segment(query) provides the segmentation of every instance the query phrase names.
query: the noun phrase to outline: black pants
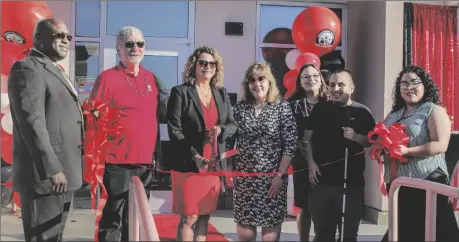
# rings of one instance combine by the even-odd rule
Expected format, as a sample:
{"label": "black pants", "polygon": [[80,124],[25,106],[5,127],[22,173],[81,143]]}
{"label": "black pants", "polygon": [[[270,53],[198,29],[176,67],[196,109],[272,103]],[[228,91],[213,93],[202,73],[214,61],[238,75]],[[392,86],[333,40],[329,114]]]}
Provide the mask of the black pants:
{"label": "black pants", "polygon": [[[294,197],[294,202],[295,206],[301,208],[301,214],[297,215],[300,216],[299,225],[299,236],[301,241],[309,241],[309,237],[311,225],[311,215],[309,205],[310,182],[309,181],[307,166],[305,165],[294,165],[294,170],[298,172],[293,173]],[[301,162],[305,162],[303,159]]]}
{"label": "black pants", "polygon": [[147,167],[143,167],[130,165],[120,165],[106,164],[103,182],[107,190],[108,196],[107,202],[103,210],[99,226],[98,240],[102,242],[107,241],[129,241],[128,228],[128,213],[129,203],[128,195],[130,178],[133,176],[138,176],[143,183],[145,185],[149,184],[152,178],[152,172]]}
{"label": "black pants", "polygon": [[[341,232],[342,207],[344,187],[334,186],[316,185],[311,187],[310,201],[309,205],[314,225],[315,235],[314,241],[321,242],[331,242],[336,241],[335,235],[338,228]],[[348,187],[346,191],[346,206],[344,222],[344,241],[357,241],[358,232],[361,220],[363,216],[364,204],[364,186],[359,187]]]}
{"label": "black pants", "polygon": [[51,242],[62,241],[65,225],[71,205],[73,197],[73,191],[66,192],[65,194],[56,196],[52,195],[39,195],[32,191],[30,192],[20,192],[21,211],[25,240],[30,241]]}
{"label": "black pants", "polygon": [[[425,241],[425,217],[426,201],[425,190],[422,190],[403,186],[399,188],[398,209],[398,241],[402,242],[421,241]],[[441,195],[437,195],[437,206],[436,229],[436,242],[448,242],[459,241],[459,229],[455,217],[452,205],[446,196]],[[428,180],[444,184],[447,184],[447,180],[446,175],[441,175],[439,176],[426,178]],[[387,231],[382,240],[384,242],[388,242],[388,233]],[[390,184],[388,184],[388,189],[389,191]]]}

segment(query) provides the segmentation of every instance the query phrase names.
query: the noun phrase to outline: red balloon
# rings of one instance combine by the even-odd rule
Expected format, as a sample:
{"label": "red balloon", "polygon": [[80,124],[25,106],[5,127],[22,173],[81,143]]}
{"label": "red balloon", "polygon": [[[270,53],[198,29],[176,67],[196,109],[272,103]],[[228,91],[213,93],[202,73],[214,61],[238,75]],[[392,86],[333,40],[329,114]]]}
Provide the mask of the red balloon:
{"label": "red balloon", "polygon": [[298,70],[290,70],[284,75],[283,82],[284,86],[290,91],[290,90],[294,90],[296,85],[296,81],[299,73]]}
{"label": "red balloon", "polygon": [[288,91],[284,94],[284,98],[286,101],[289,97],[290,99],[290,96],[294,93],[295,89],[294,87],[293,89],[287,90]]}
{"label": "red balloon", "polygon": [[[11,165],[13,160],[12,157],[12,146],[13,140],[12,135],[8,133],[2,128],[1,129],[1,158],[7,163]],[[3,114],[0,114],[0,122],[2,120],[5,114],[1,113]]]}
{"label": "red balloon", "polygon": [[9,75],[10,71],[11,68],[14,63],[15,62],[22,59],[26,57],[27,50],[24,45],[20,44],[15,44],[11,42],[9,42],[3,39],[1,39],[2,52],[1,57],[1,74],[5,75]]}
{"label": "red balloon", "polygon": [[32,47],[34,29],[37,22],[42,19],[52,17],[52,13],[47,4],[46,1],[1,1],[1,37],[11,42],[22,44],[25,44],[27,49]]}
{"label": "red balloon", "polygon": [[295,19],[292,28],[292,38],[298,49],[302,52],[311,52],[320,57],[334,50],[341,40],[341,23],[337,15],[331,10],[327,8],[318,6],[310,7],[302,11]]}
{"label": "red balloon", "polygon": [[316,55],[312,53],[303,53],[297,58],[296,63],[296,67],[298,71],[305,65],[308,64],[313,64],[316,68],[320,70],[320,58]]}

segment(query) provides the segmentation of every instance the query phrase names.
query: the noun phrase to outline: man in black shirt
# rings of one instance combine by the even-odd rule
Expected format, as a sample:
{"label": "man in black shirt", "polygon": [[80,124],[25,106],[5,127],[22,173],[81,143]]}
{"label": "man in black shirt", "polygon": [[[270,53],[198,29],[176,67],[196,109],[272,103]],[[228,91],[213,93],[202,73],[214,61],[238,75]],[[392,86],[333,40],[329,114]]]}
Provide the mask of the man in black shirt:
{"label": "man in black shirt", "polygon": [[[322,241],[326,242],[335,241],[336,228],[341,228],[343,193],[346,192],[346,211],[344,221],[344,241],[357,241],[358,230],[363,213],[364,205],[364,180],[365,160],[364,147],[370,146],[366,135],[375,127],[375,121],[369,109],[365,106],[352,100],[351,96],[355,87],[352,74],[346,70],[336,70],[330,80],[330,101],[317,104],[313,110],[308,121],[304,137],[305,147],[304,151],[309,169],[309,176],[312,186],[310,200],[310,208],[314,225],[316,237],[314,241]],[[346,181],[344,180],[345,158],[345,148],[348,148],[347,173]],[[346,182],[347,187],[344,191],[344,182]]]}

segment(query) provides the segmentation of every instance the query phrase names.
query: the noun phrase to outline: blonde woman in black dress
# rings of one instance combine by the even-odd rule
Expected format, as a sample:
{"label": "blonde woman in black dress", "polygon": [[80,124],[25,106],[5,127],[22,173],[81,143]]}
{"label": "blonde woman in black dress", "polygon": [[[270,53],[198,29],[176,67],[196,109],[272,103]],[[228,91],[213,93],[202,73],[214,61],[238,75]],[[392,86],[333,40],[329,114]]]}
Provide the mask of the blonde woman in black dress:
{"label": "blonde woman in black dress", "polygon": [[287,186],[288,182],[286,174],[292,158],[295,153],[298,139],[296,125],[289,103],[281,98],[276,83],[269,66],[261,63],[254,63],[247,69],[243,83],[242,101],[236,104],[234,108],[234,117],[238,127],[237,148],[240,152],[239,156],[235,158],[233,166],[235,171],[253,173],[257,172],[272,173],[278,172],[278,175],[271,175],[252,177],[234,177],[233,208],[234,219],[237,224],[238,241],[256,241],[256,227],[262,227],[262,241],[278,241],[283,221],[287,213]]}

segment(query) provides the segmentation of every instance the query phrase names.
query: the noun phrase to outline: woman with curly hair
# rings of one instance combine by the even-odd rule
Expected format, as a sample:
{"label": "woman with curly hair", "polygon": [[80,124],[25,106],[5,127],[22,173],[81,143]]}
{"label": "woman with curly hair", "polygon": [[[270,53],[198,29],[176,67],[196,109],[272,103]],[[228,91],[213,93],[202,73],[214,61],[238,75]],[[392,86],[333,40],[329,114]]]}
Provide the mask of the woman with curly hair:
{"label": "woman with curly hair", "polygon": [[[206,241],[208,223],[211,213],[215,211],[220,190],[220,182],[219,177],[194,175],[207,165],[212,155],[212,140],[217,138],[218,146],[217,154],[224,152],[226,148],[226,142],[236,131],[230,100],[226,90],[223,86],[223,66],[222,59],[215,49],[204,46],[196,49],[188,59],[183,76],[183,84],[173,87],[170,96],[167,107],[168,130],[170,139],[176,149],[175,155],[172,166],[173,211],[181,215],[177,233],[177,241]],[[226,170],[226,163],[222,161],[222,168]]]}
{"label": "woman with curly hair", "polygon": [[[406,133],[410,139],[409,147],[400,146],[401,154],[408,158],[408,163],[404,164],[398,162],[394,165],[389,164],[386,158],[384,178],[388,189],[395,178],[404,176],[426,180],[443,184],[448,184],[448,173],[445,158],[445,152],[448,146],[451,132],[451,123],[446,111],[439,103],[438,89],[435,83],[427,72],[418,66],[407,66],[398,74],[393,93],[393,107],[383,123],[387,126],[400,122],[406,126]],[[399,241],[425,241],[425,211],[426,205],[425,190],[407,187],[401,187],[399,191],[398,207]],[[437,195],[436,241],[456,241],[459,237],[459,229],[455,219],[452,205],[447,196]],[[389,241],[387,232],[382,241]]]}
{"label": "woman with curly hair", "polygon": [[[313,64],[306,64],[301,68],[297,78],[295,91],[289,99],[293,113],[295,117],[298,131],[298,140],[302,140],[303,138],[306,123],[313,108],[318,102],[324,102],[328,100],[328,88],[320,71]],[[302,241],[308,241],[311,224],[311,217],[308,200],[309,188],[309,178],[306,161],[302,154],[300,149],[298,148],[292,161],[294,173],[293,172],[294,195],[294,202],[296,207],[300,208],[297,218],[297,226],[301,242]]]}
{"label": "woman with curly hair", "polygon": [[261,173],[271,173],[271,175],[248,177],[234,177],[233,206],[234,219],[237,224],[237,233],[238,241],[256,241],[257,227],[262,227],[262,241],[279,241],[280,232],[284,218],[287,214],[287,181],[286,173],[296,149],[298,140],[295,120],[290,107],[288,103],[280,97],[279,91],[269,66],[255,61],[247,70],[242,85],[242,100],[234,106],[234,115],[238,128],[237,143],[236,147],[240,151],[240,155],[234,159],[233,167],[236,172]]}

